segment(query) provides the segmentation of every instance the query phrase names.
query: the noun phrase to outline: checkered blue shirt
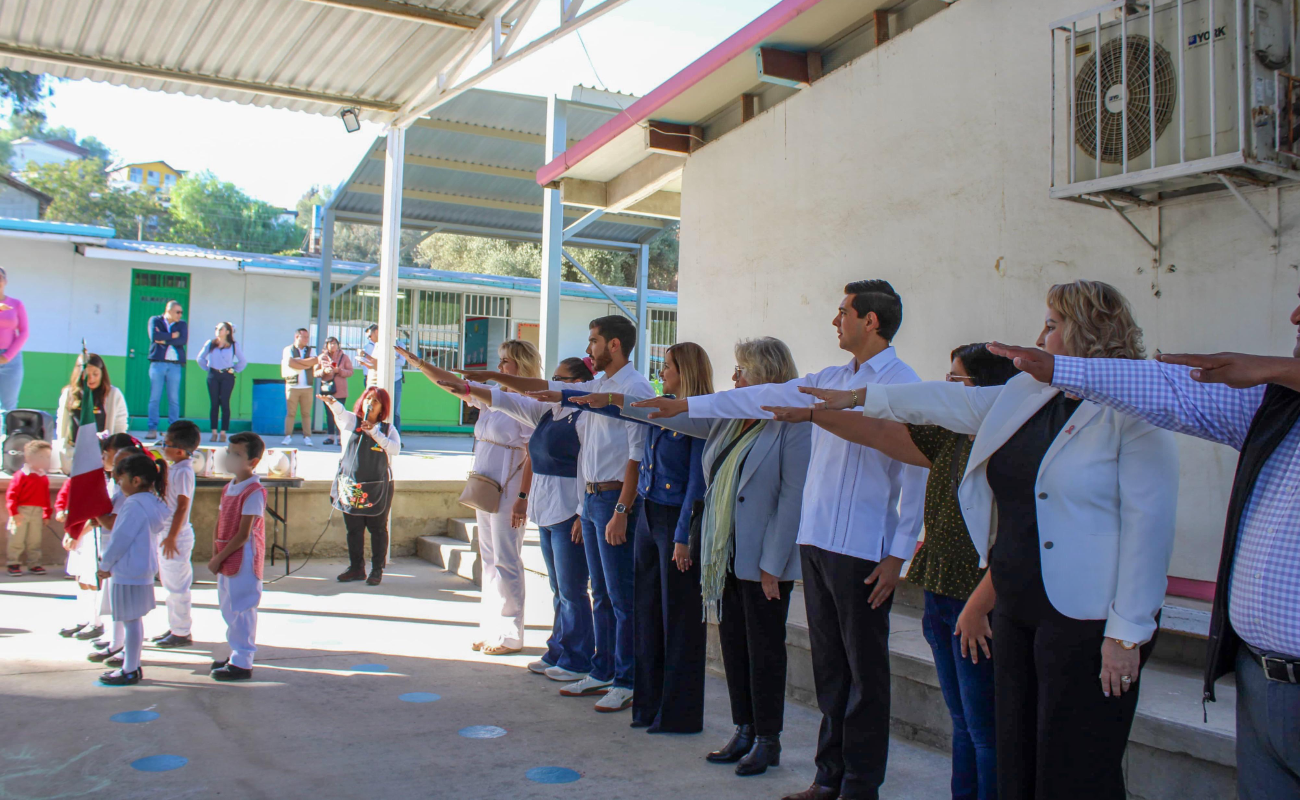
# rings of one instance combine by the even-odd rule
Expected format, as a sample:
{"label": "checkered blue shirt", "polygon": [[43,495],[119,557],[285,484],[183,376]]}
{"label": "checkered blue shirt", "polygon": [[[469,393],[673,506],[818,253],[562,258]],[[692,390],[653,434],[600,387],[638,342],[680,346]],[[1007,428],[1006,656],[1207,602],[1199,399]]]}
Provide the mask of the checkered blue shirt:
{"label": "checkered blue shirt", "polygon": [[[1234,565],[1229,587],[1229,615],[1232,626],[1243,640],[1264,651],[1300,657],[1300,424],[1292,428],[1262,468],[1242,516]],[[1262,386],[1239,390],[1220,384],[1204,384],[1191,379],[1189,368],[1148,361],[1057,357],[1052,384],[1066,391],[1135,416],[1160,427],[1241,449],[1266,388]]]}

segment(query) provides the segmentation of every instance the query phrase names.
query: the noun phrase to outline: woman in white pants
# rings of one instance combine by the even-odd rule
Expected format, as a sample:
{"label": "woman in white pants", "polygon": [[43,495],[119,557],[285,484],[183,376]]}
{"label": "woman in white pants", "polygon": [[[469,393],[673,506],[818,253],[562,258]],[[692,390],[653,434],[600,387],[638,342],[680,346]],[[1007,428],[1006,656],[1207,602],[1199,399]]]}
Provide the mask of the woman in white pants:
{"label": "woman in white pants", "polygon": [[[475,455],[472,471],[495,481],[503,487],[499,505],[494,513],[476,510],[477,533],[482,580],[480,636],[472,648],[488,655],[507,655],[520,652],[523,648],[525,584],[522,545],[526,518],[513,512],[515,500],[525,498],[532,478],[528,463],[527,444],[533,429],[472,395],[460,395],[481,411],[475,426]],[[497,370],[505,374],[541,378],[541,357],[532,343],[508,339],[500,345]],[[466,385],[458,377],[424,361],[399,346],[398,351],[431,380],[446,390]]]}

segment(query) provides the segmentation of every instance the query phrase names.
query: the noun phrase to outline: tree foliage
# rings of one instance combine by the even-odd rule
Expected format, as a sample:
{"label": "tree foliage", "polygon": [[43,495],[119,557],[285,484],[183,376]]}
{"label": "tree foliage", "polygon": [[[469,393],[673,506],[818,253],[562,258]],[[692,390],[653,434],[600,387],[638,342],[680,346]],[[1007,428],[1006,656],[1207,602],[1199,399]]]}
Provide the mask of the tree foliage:
{"label": "tree foliage", "polygon": [[[0,159],[4,159],[0,169],[8,170],[12,151],[11,146],[13,141],[26,137],[40,141],[63,140],[79,145],[89,151],[89,158],[99,159],[106,164],[111,162],[114,156],[113,152],[109,147],[92,136],[78,138],[77,130],[64,126],[50,126],[44,113],[34,106],[22,111],[15,109],[10,115],[7,128],[0,130]],[[0,98],[3,97],[4,78],[0,75]],[[24,169],[25,165],[18,165],[19,170]]]}
{"label": "tree foliage", "polygon": [[148,238],[156,238],[168,225],[167,212],[153,196],[123,188],[109,188],[104,162],[99,159],[78,159],[60,163],[43,164],[26,176],[29,184],[54,198],[45,215],[47,220],[114,227],[118,237],[133,239],[144,232]]}
{"label": "tree foliage", "polygon": [[300,246],[302,236],[296,224],[279,220],[282,210],[265,202],[251,198],[232,183],[220,181],[210,170],[185,175],[171,190],[170,227],[160,238],[165,241],[194,244],[203,247],[261,253],[276,253]]}

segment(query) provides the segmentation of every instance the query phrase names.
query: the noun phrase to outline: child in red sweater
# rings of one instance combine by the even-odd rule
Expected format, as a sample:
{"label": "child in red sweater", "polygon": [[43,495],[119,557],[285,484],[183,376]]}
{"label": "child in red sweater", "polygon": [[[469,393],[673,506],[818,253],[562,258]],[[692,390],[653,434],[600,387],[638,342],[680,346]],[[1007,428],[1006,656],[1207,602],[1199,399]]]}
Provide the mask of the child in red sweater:
{"label": "child in red sweater", "polygon": [[24,553],[30,573],[40,575],[46,573],[41,564],[41,545],[44,525],[52,513],[49,496],[50,486],[47,474],[51,461],[52,450],[49,442],[37,440],[27,443],[24,449],[25,465],[11,480],[6,495],[6,504],[9,515],[8,572],[11,576],[21,576]]}

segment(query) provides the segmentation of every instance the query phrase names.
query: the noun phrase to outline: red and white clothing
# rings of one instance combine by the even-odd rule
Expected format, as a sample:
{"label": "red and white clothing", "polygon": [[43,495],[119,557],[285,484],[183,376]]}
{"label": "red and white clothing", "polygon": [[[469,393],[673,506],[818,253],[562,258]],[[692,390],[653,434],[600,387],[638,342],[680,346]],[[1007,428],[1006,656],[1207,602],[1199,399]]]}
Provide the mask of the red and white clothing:
{"label": "red and white clothing", "polygon": [[50,487],[48,475],[44,472],[34,472],[24,466],[11,479],[6,495],[6,506],[10,517],[16,516],[19,508],[25,506],[42,508],[44,512],[43,518],[47,520],[51,517],[52,511],[49,497]]}
{"label": "red and white clothing", "polygon": [[49,498],[49,478],[43,473],[32,472],[25,467],[12,477],[6,496],[6,503],[9,516],[8,564],[12,565],[26,562],[33,567],[41,565],[41,546],[45,520],[49,519],[52,513]]}
{"label": "red and white clothing", "polygon": [[524,629],[525,575],[522,553],[524,529],[511,527],[512,507],[519,494],[522,481],[522,466],[527,455],[527,444],[532,432],[533,428],[471,396],[467,401],[481,410],[475,426],[475,453],[473,471],[495,480],[504,487],[497,513],[475,511],[482,577],[482,589],[480,609],[480,639],[489,647],[523,648]]}
{"label": "red and white clothing", "polygon": [[[158,539],[159,577],[166,592],[169,631],[177,636],[189,636],[192,628],[192,599],[191,590],[193,579],[192,557],[195,535],[189,520],[194,498],[196,478],[191,460],[187,458],[176,462],[170,466],[164,500],[169,512]],[[169,558],[162,549],[162,542],[170,533],[180,497],[188,498],[189,503],[176,538],[176,555]]]}
{"label": "red and white clothing", "polygon": [[243,481],[233,481],[223,489],[213,549],[215,554],[237,535],[244,516],[254,516],[249,536],[243,547],[228,557],[220,566],[217,578],[219,606],[227,626],[227,640],[231,649],[229,664],[251,670],[255,651],[257,610],[262,594],[262,564],[265,552],[264,514],[266,509],[266,493],[257,475]]}

